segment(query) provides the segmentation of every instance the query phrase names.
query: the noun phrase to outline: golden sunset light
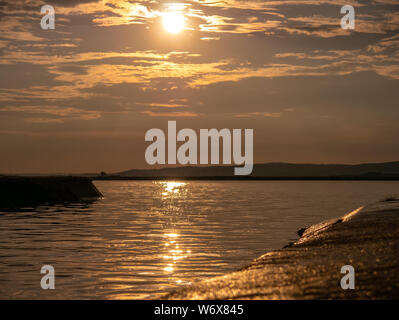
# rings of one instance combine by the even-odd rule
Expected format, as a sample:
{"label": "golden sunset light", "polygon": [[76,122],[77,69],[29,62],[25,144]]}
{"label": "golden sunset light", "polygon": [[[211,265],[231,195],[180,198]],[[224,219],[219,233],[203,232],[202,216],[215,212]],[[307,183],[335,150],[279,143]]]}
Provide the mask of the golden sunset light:
{"label": "golden sunset light", "polygon": [[[399,0],[0,0],[0,300],[62,300],[149,299],[149,304],[125,306],[139,319],[206,319],[210,316],[251,320],[273,314],[266,305],[246,304],[245,300],[306,299],[326,300],[343,299],[399,299]],[[278,312],[294,310],[294,315],[317,314],[313,305],[304,312],[278,306]],[[185,305],[184,300],[208,300]],[[219,304],[223,299],[240,301]]]}
{"label": "golden sunset light", "polygon": [[180,12],[176,11],[172,12],[167,12],[163,14],[163,25],[166,31],[170,33],[178,33],[182,31],[184,29],[185,25],[185,19],[184,15]]}

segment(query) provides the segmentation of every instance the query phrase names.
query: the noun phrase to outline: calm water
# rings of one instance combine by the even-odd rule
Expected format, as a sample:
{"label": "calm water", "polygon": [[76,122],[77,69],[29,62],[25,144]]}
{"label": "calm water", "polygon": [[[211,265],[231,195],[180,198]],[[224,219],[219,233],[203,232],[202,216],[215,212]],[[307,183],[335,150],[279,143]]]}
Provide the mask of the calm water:
{"label": "calm water", "polygon": [[[16,212],[0,212],[0,298],[101,298],[110,299],[127,298],[138,299],[153,298],[174,288],[202,279],[235,270],[267,251],[281,247],[297,237],[296,232],[299,228],[331,218],[340,216],[362,205],[399,193],[399,182],[263,181],[254,182],[204,181],[181,183],[175,182],[127,181],[117,182],[103,181],[95,183],[104,195],[104,199],[91,203],[84,203],[62,206],[47,206]],[[41,266],[50,263],[56,270],[56,290],[45,290],[40,289]]]}

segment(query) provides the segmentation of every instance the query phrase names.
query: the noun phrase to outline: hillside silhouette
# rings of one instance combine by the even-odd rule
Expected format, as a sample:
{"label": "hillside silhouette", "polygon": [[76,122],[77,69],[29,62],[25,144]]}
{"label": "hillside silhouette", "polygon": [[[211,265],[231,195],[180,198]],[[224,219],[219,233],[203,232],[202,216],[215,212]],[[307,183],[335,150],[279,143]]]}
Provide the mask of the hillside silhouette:
{"label": "hillside silhouette", "polygon": [[[252,173],[249,177],[258,178],[317,178],[340,177],[364,177],[399,178],[399,161],[394,162],[356,164],[355,165],[345,164],[306,164],[284,163],[273,163],[255,164]],[[182,167],[169,167],[157,169],[134,169],[116,173],[111,176],[146,178],[157,177],[234,177],[234,168],[237,166],[200,166],[196,167],[192,166],[186,166]]]}

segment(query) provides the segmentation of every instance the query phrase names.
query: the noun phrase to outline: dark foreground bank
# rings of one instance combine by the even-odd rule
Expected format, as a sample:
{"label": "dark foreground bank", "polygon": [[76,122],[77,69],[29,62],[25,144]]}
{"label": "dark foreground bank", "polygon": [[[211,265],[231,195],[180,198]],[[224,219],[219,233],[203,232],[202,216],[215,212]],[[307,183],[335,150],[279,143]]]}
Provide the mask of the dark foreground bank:
{"label": "dark foreground bank", "polygon": [[[169,299],[399,299],[399,201],[386,201],[380,203],[361,208],[341,218],[324,222],[299,231],[300,239],[296,242],[282,249],[270,252],[253,261],[250,265],[236,272],[199,282],[171,293],[162,298]],[[342,290],[340,282],[342,277],[346,274],[341,274],[341,268],[346,265],[352,265],[355,271],[355,289]]]}
{"label": "dark foreground bank", "polygon": [[50,204],[81,201],[81,200],[98,198],[102,196],[89,178],[83,177],[27,177],[5,176],[0,176],[0,209],[9,209],[34,206],[45,204]]}

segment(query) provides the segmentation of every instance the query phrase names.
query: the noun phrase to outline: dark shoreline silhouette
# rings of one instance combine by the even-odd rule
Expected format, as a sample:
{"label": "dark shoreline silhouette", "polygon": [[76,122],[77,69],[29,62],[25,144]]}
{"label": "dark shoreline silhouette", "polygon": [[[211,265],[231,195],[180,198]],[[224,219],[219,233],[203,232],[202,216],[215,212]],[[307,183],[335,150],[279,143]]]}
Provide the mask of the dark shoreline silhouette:
{"label": "dark shoreline silhouette", "polygon": [[31,177],[9,176],[0,176],[0,209],[15,210],[22,207],[32,207],[45,204],[52,204],[76,202],[87,199],[95,199],[103,196],[101,193],[94,185],[89,177],[65,176]]}
{"label": "dark shoreline silhouette", "polygon": [[86,174],[70,176],[6,176],[0,175],[0,208],[15,208],[57,203],[80,201],[86,198],[98,198],[102,196],[91,180],[209,180],[249,181],[270,180],[335,180],[340,181],[344,180],[363,181],[399,181],[399,162],[388,162],[384,163],[371,163],[354,165],[336,164],[303,164],[277,163],[255,164],[251,175],[245,176],[234,176],[234,166],[205,166],[194,167],[190,166],[182,167],[168,167],[157,169],[130,170],[109,175],[104,172],[97,174]]}
{"label": "dark shoreline silhouette", "polygon": [[250,176],[234,176],[234,170],[235,166],[201,166],[167,167],[156,169],[138,169],[110,174],[90,175],[90,177],[96,180],[162,180],[169,179],[192,180],[399,180],[399,162],[388,162],[384,163],[370,163],[353,165],[339,164],[305,164],[283,163],[276,163],[254,164],[253,170]]}
{"label": "dark shoreline silhouette", "polygon": [[131,177],[112,175],[107,176],[91,176],[92,180],[113,181],[128,180],[147,181],[163,181],[172,180],[191,181],[195,180],[202,181],[265,181],[291,181],[295,180],[302,181],[349,181],[399,181],[399,176],[371,176],[366,175],[362,176],[348,176],[314,177],[264,177],[242,176],[213,176],[193,177],[171,176],[149,177]]}

